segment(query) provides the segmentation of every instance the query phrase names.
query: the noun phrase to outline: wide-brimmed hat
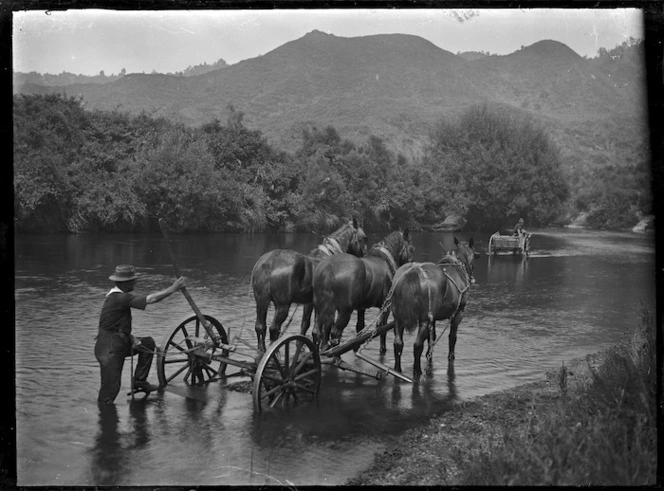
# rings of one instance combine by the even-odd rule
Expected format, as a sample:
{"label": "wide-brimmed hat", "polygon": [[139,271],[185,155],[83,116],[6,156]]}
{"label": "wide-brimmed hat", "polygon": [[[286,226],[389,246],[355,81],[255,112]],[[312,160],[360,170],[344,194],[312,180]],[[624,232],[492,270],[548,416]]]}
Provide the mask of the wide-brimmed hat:
{"label": "wide-brimmed hat", "polygon": [[109,277],[110,280],[116,282],[121,282],[130,281],[136,279],[138,276],[135,271],[135,267],[132,265],[117,265],[115,271],[115,273]]}

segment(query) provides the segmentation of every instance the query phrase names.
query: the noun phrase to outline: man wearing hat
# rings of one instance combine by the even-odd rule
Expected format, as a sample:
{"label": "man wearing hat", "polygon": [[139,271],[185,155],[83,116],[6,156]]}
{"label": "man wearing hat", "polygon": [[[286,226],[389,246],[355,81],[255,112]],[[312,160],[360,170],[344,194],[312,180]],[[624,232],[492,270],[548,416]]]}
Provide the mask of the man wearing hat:
{"label": "man wearing hat", "polygon": [[184,278],[180,277],[167,289],[147,295],[140,295],[133,293],[137,277],[134,266],[130,265],[118,265],[109,279],[116,284],[107,294],[100,317],[97,340],[95,346],[95,355],[100,365],[101,375],[101,385],[97,402],[104,404],[112,404],[120,390],[121,375],[125,357],[138,353],[138,361],[134,374],[134,389],[148,391],[157,390],[158,386],[150,384],[147,379],[156,346],[153,337],[135,337],[131,334],[132,328],[131,308],[145,309],[148,304],[159,302],[180,289],[184,284]]}

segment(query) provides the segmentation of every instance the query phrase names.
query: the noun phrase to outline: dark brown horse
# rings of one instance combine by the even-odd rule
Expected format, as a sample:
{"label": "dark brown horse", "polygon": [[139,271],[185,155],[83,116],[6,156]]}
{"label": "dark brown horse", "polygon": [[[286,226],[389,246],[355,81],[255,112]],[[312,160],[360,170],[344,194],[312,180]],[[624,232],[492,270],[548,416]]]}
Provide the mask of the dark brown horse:
{"label": "dark brown horse", "polygon": [[446,255],[436,264],[431,262],[407,264],[401,267],[395,275],[391,304],[395,325],[394,351],[395,357],[395,370],[401,372],[401,355],[403,348],[403,333],[404,329],[411,333],[418,328],[414,346],[414,375],[421,375],[420,359],[425,340],[429,341],[427,357],[431,356],[432,344],[435,340],[435,322],[439,320],[450,319],[449,348],[448,359],[453,361],[458,327],[462,319],[469,287],[475,281],[473,275],[475,254],[472,237],[466,245],[461,243],[455,238],[456,251]]}
{"label": "dark brown horse", "polygon": [[354,256],[363,256],[367,249],[367,237],[355,218],[327,237],[308,256],[292,250],[278,249],[266,253],[259,258],[252,271],[251,282],[256,304],[257,316],[255,326],[259,350],[265,351],[266,319],[270,301],[274,304],[275,310],[274,317],[269,329],[271,342],[279,337],[282,325],[286,319],[292,303],[304,305],[301,329],[303,335],[309,328],[311,315],[313,308],[312,276],[315,265],[324,257],[348,252]]}
{"label": "dark brown horse", "polygon": [[[315,343],[320,345],[323,350],[327,349],[331,337],[331,344],[338,344],[344,329],[347,325],[354,309],[358,311],[357,333],[364,328],[364,317],[365,309],[373,307],[381,307],[392,285],[392,279],[398,267],[412,260],[414,249],[410,242],[408,228],[402,232],[393,232],[371,248],[365,257],[359,258],[346,254],[341,254],[324,258],[315,269],[313,278],[315,318],[313,337]],[[389,315],[389,308],[379,318],[379,325],[385,324]],[[381,352],[385,352],[385,336],[381,336]]]}

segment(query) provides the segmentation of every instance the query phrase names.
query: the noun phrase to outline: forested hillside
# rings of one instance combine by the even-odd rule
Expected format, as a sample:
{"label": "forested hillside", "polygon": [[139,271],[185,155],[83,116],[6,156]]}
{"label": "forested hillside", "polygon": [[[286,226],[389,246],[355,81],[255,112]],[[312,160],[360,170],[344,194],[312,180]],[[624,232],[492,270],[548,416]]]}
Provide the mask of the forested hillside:
{"label": "forested hillside", "polygon": [[[189,77],[160,74],[128,74],[106,84],[78,83],[60,88],[28,83],[15,85],[15,184],[17,204],[17,227],[27,230],[148,230],[155,213],[177,213],[183,230],[292,230],[332,224],[346,214],[361,213],[369,227],[390,227],[398,225],[438,229],[467,221],[469,226],[500,227],[522,214],[530,225],[577,222],[593,227],[630,228],[651,211],[650,168],[643,42],[632,39],[589,60],[557,41],[541,41],[504,57],[482,53],[454,55],[417,36],[395,34],[345,38],[314,31],[264,55],[229,66],[222,62],[187,69]],[[166,169],[178,176],[182,190],[167,190]],[[188,188],[190,201],[176,197]],[[545,174],[552,185],[540,186]]]}
{"label": "forested hillside", "polygon": [[[56,95],[15,95],[14,100],[14,160],[15,226],[18,231],[156,231],[156,220],[164,216],[177,231],[204,231],[329,230],[351,215],[358,216],[369,231],[408,226],[414,229],[433,229],[451,215],[468,219],[468,226],[497,228],[521,215],[533,226],[563,223],[570,217],[569,185],[556,144],[538,122],[499,105],[474,105],[459,118],[442,118],[426,144],[424,160],[416,165],[402,155],[393,153],[380,138],[370,134],[362,144],[353,143],[331,126],[304,128],[296,152],[286,152],[269,144],[261,132],[247,127],[244,114],[230,106],[226,122],[214,119],[195,128],[145,114],[133,115],[117,111],[84,110],[81,99]],[[631,225],[636,211],[649,212],[649,201],[641,186],[647,177],[637,165],[633,178],[608,173],[608,185],[587,194],[583,206],[593,209],[601,202],[601,216],[605,223]]]}

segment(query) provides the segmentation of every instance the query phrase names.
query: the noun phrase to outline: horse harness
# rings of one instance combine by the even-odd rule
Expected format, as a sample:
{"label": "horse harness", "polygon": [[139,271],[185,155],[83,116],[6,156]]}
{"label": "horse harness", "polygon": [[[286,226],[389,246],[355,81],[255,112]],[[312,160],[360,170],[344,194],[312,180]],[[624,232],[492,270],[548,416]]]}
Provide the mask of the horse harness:
{"label": "horse harness", "polygon": [[318,249],[325,253],[327,255],[333,255],[338,253],[342,253],[344,252],[341,247],[339,243],[336,239],[330,237],[326,237],[323,243],[318,245]]}
{"label": "horse harness", "polygon": [[383,255],[387,261],[392,276],[394,275],[397,269],[397,265],[395,260],[391,253],[382,245],[378,245],[374,248]]}

